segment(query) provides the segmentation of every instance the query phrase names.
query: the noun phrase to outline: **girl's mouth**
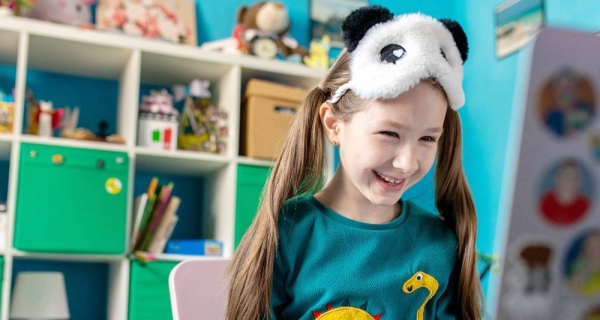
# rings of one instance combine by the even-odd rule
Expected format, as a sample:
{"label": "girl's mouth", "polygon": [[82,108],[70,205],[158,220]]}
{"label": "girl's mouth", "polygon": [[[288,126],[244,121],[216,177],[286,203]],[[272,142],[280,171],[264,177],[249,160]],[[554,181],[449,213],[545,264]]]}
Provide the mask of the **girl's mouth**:
{"label": "girl's mouth", "polygon": [[386,185],[386,189],[393,191],[399,190],[404,184],[405,179],[399,179],[389,176],[381,174],[375,171],[374,172],[377,178],[382,184]]}

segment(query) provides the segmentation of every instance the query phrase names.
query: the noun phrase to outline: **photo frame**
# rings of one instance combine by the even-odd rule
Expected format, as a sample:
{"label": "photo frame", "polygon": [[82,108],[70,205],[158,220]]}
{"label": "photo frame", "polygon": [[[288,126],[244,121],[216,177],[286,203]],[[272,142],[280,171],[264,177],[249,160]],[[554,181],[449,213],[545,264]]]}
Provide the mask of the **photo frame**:
{"label": "photo frame", "polygon": [[541,30],[545,23],[545,7],[544,0],[508,0],[499,5],[495,9],[495,44],[496,58],[501,59],[516,52],[529,43],[537,34]]}
{"label": "photo frame", "polygon": [[330,42],[330,46],[333,48],[344,48],[342,37],[341,27],[342,23],[349,13],[358,8],[369,4],[369,1],[359,0],[310,0],[310,27],[311,31],[310,38],[314,40],[321,40],[325,35],[329,36]]}

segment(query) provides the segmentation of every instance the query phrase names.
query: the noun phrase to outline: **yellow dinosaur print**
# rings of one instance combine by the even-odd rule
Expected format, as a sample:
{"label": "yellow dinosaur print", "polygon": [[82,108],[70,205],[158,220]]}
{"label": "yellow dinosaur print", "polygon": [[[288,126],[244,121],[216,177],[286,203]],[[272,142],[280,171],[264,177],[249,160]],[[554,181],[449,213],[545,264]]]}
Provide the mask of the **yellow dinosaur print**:
{"label": "yellow dinosaur print", "polygon": [[411,278],[404,283],[402,288],[403,292],[410,294],[420,288],[424,288],[429,291],[429,295],[421,306],[418,310],[416,318],[418,320],[424,320],[424,310],[426,305],[437,292],[439,286],[437,280],[433,277],[423,272],[419,271],[420,272],[415,273]]}
{"label": "yellow dinosaur print", "polygon": [[321,313],[313,310],[313,315],[315,320],[380,320],[382,315],[380,314],[373,316],[369,314],[369,313],[362,309],[349,306],[342,306],[335,308],[328,304],[326,313]]}

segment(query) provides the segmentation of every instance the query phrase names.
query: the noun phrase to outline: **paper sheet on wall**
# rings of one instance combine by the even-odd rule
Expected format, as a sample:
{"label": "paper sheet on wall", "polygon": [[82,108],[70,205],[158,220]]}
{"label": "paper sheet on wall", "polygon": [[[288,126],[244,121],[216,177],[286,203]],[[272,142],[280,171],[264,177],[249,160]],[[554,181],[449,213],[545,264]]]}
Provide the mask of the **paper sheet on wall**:
{"label": "paper sheet on wall", "polygon": [[529,49],[528,62],[520,69],[523,73],[523,96],[515,106],[512,125],[514,135],[508,151],[515,156],[508,159],[503,204],[506,209],[501,212],[500,219],[506,219],[504,250],[501,254],[502,265],[495,319],[533,320],[566,319],[599,319],[600,311],[600,37],[576,31],[547,28],[540,33]]}

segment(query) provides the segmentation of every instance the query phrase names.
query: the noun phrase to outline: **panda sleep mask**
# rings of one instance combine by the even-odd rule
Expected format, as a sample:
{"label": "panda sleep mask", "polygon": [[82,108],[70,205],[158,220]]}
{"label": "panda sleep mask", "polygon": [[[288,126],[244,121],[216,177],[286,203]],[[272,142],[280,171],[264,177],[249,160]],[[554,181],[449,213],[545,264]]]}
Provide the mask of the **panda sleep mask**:
{"label": "panda sleep mask", "polygon": [[445,90],[451,108],[457,110],[465,104],[465,97],[462,87],[463,65],[468,55],[468,40],[462,28],[456,21],[447,19],[439,20],[419,13],[394,16],[389,10],[380,6],[366,6],[353,11],[345,20],[342,25],[343,38],[348,51],[352,54],[350,65],[351,80],[339,88],[328,102],[335,103],[349,90],[361,98],[370,100],[383,99],[393,99],[425,79],[434,78]]}

